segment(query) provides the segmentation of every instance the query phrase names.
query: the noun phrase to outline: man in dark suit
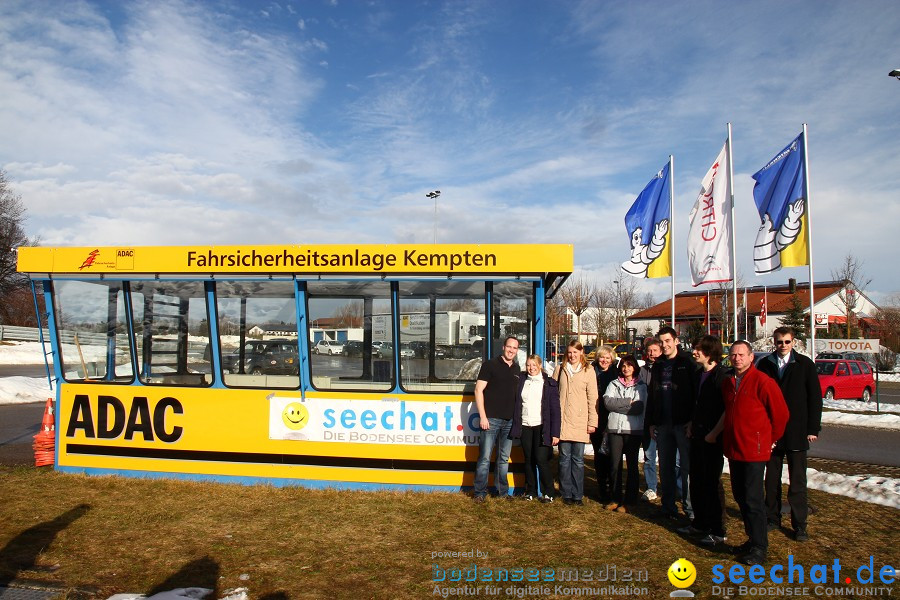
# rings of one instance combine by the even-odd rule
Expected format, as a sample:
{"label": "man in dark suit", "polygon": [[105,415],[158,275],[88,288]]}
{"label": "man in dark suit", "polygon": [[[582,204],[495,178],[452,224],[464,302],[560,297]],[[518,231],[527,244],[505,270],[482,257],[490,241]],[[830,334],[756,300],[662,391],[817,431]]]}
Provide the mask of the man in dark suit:
{"label": "man in dark suit", "polygon": [[784,434],[777,442],[767,466],[765,476],[765,495],[768,529],[772,530],[780,527],[782,499],[782,486],[781,479],[784,459],[788,460],[789,484],[787,497],[790,507],[792,527],[796,541],[808,540],[807,525],[808,510],[807,495],[807,453],[811,442],[815,442],[821,429],[822,397],[816,367],[813,360],[793,350],[795,335],[794,330],[788,327],[778,327],[774,332],[775,352],[763,358],[758,365],[759,370],[773,378],[778,383],[787,404],[790,415]]}

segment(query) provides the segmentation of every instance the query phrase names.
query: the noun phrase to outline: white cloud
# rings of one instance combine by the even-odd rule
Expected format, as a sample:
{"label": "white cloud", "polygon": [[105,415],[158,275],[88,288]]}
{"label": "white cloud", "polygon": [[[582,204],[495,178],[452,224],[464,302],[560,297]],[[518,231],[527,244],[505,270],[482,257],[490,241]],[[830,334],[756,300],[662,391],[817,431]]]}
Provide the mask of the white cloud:
{"label": "white cloud", "polygon": [[[573,242],[578,265],[610,273],[629,253],[622,217],[636,195],[671,153],[675,155],[676,209],[682,232],[701,179],[725,137],[725,121],[734,122],[739,270],[751,274],[749,245],[757,227],[750,175],[809,123],[815,255],[819,280],[848,249],[863,257],[876,293],[900,290],[892,260],[883,250],[900,213],[894,198],[900,182],[896,82],[887,77],[894,40],[900,38],[900,8],[885,0],[859,5],[762,2],[752,5],[582,4],[541,7],[538,14],[487,1],[403,9],[389,4],[305,5],[302,19],[277,4],[266,5],[267,20],[238,8],[168,1],[129,3],[112,12],[90,2],[66,3],[63,10],[43,11],[38,4],[11,1],[0,5],[0,128],[5,134],[0,160],[28,205],[31,227],[48,243],[96,243],[141,239],[153,244],[282,241],[431,241],[434,210],[423,193],[440,188],[438,241]],[[677,289],[689,288],[682,241],[676,240]],[[667,281],[644,281],[641,288],[667,293]],[[805,272],[794,270],[773,279],[805,278]]]}

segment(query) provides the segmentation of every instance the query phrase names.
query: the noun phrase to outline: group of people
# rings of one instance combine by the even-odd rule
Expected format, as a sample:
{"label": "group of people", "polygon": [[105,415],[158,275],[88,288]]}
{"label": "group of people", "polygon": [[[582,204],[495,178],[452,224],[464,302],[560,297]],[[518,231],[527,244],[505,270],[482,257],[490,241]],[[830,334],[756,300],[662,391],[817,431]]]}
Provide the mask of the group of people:
{"label": "group of people", "polygon": [[[796,541],[808,540],[806,463],[809,444],[817,439],[821,426],[822,400],[814,361],[793,350],[795,331],[781,326],[774,333],[775,351],[754,364],[754,352],[748,341],[735,341],[730,348],[730,369],[723,366],[723,343],[709,334],[696,341],[691,354],[681,349],[676,330],[663,326],[655,337],[644,340],[644,366],[631,355],[617,360],[611,346],[598,348],[594,362],[589,364],[580,341],[569,342],[564,361],[548,376],[539,355],[528,355],[523,373],[517,364],[518,339],[507,337],[500,355],[484,363],[476,380],[475,395],[481,430],[474,486],[474,501],[485,502],[493,447],[498,446],[494,480],[498,496],[509,498],[508,463],[513,439],[521,440],[527,488],[521,498],[549,503],[560,496],[567,505],[584,505],[584,449],[589,442],[593,448],[599,500],[609,510],[628,514],[640,498],[639,453],[644,449],[645,498],[661,500],[661,519],[679,521],[678,499],[689,523],[678,529],[679,533],[698,536],[701,544],[715,546],[726,543],[724,489],[721,478],[725,458],[729,460],[732,494],[740,509],[748,541],[736,548],[740,561],[749,565],[765,563],[768,545],[768,532],[781,527],[783,462],[788,462],[790,523]],[[558,451],[558,493],[551,468],[554,446]]]}

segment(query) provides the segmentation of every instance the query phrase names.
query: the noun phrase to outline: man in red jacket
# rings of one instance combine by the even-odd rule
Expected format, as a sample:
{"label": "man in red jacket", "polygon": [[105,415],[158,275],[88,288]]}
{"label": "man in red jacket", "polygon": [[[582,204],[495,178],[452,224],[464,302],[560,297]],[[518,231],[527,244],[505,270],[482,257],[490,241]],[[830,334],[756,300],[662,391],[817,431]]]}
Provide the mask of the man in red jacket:
{"label": "man in red jacket", "polygon": [[782,393],[776,382],[753,366],[754,355],[749,342],[741,340],[731,344],[730,358],[735,370],[734,376],[725,379],[722,389],[725,406],[723,437],[724,454],[729,460],[732,490],[741,512],[748,541],[738,548],[740,562],[749,565],[765,563],[768,545],[767,522],[764,489],[764,472],[775,442],[782,437],[789,417],[789,413]]}

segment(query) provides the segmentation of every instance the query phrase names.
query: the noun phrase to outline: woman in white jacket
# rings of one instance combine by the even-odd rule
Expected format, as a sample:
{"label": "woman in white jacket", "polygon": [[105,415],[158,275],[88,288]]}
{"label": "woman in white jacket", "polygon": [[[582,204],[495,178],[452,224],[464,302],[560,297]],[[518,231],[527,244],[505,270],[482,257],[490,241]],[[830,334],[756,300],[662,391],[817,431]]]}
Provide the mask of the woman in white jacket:
{"label": "woman in white jacket", "polygon": [[[639,484],[638,458],[644,429],[644,415],[647,397],[647,385],[639,379],[639,366],[634,356],[626,356],[620,360],[618,367],[619,377],[611,382],[604,393],[603,399],[606,409],[610,411],[607,426],[610,461],[610,479],[612,502],[605,507],[622,513],[629,512],[627,506],[635,504],[638,498]],[[627,463],[627,481],[623,500],[621,470],[623,453]]]}

